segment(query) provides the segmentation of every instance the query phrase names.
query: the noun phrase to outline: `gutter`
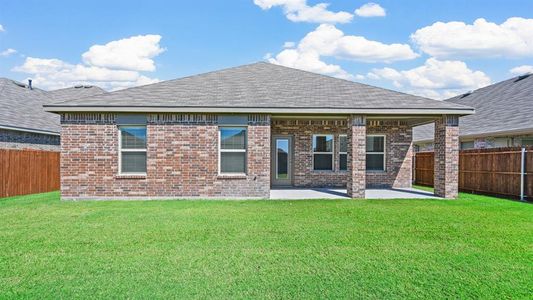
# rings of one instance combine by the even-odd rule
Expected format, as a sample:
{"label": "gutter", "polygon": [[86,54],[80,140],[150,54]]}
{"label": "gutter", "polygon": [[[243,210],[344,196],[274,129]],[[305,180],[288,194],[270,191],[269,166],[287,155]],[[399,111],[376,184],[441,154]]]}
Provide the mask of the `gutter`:
{"label": "gutter", "polygon": [[127,113],[170,112],[195,113],[262,113],[281,114],[285,113],[290,114],[344,114],[395,115],[441,115],[445,114],[450,115],[467,115],[474,114],[475,110],[471,108],[415,109],[405,108],[330,108],[326,107],[314,108],[293,108],[287,107],[283,108],[255,107],[197,107],[155,106],[72,106],[50,105],[44,105],[45,111],[58,113],[61,112],[122,112]]}
{"label": "gutter", "polygon": [[43,134],[47,135],[60,136],[60,133],[52,131],[44,130],[33,129],[20,127],[10,126],[0,125],[0,129],[25,132],[34,133]]}

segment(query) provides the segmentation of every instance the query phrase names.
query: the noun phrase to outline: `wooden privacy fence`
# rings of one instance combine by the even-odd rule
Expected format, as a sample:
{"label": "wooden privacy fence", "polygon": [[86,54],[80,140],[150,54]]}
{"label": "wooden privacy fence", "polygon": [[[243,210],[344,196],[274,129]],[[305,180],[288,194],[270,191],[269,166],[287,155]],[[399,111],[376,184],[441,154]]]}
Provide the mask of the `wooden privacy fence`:
{"label": "wooden privacy fence", "polygon": [[60,159],[59,152],[32,150],[16,150],[0,149],[0,197],[4,197],[53,191],[60,189],[60,177],[59,173],[60,165]]}
{"label": "wooden privacy fence", "polygon": [[[521,186],[524,190],[523,193],[526,198],[533,199],[533,147],[525,148],[524,159],[522,161],[522,148],[518,147],[508,148],[480,149],[462,150],[459,153],[459,190],[468,192],[500,195],[512,197],[520,197],[521,193]],[[421,152],[415,154],[414,162],[413,175],[415,184],[433,186],[434,182],[434,152]],[[521,183],[523,179],[523,186]]]}

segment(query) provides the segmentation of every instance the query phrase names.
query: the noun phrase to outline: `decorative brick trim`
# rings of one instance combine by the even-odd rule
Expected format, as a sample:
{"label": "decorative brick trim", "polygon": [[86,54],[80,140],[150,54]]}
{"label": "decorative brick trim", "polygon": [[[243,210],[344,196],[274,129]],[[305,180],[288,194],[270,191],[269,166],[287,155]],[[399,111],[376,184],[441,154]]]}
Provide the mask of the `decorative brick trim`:
{"label": "decorative brick trim", "polygon": [[218,120],[218,115],[214,114],[184,114],[162,113],[155,114],[148,114],[148,123],[153,124],[217,124]]}
{"label": "decorative brick trim", "polygon": [[64,124],[115,124],[116,120],[116,114],[112,113],[62,113],[61,116],[61,123]]}
{"label": "decorative brick trim", "polygon": [[459,116],[455,115],[446,115],[443,117],[444,119],[445,126],[453,126],[455,127],[459,126]]}
{"label": "decorative brick trim", "polygon": [[354,126],[366,126],[366,116],[362,115],[352,115],[351,120],[351,125]]}
{"label": "decorative brick trim", "polygon": [[249,114],[248,117],[248,124],[251,125],[269,126],[271,124],[271,120],[270,115],[264,114]]}
{"label": "decorative brick trim", "polygon": [[300,119],[288,119],[290,120],[282,119],[277,119],[272,121],[273,126],[274,125],[281,126],[315,126],[346,127],[347,125],[347,120],[322,120]]}
{"label": "decorative brick trim", "polygon": [[408,124],[408,122],[404,120],[368,120],[367,122],[367,126],[407,126]]}

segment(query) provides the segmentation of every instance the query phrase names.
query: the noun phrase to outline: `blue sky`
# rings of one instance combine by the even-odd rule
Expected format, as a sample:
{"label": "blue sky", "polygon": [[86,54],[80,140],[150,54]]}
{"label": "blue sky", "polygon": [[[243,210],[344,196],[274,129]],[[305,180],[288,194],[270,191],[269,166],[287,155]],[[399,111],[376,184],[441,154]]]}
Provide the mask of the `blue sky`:
{"label": "blue sky", "polygon": [[354,1],[254,0],[210,1],[90,1],[77,4],[71,1],[14,1],[0,0],[0,76],[19,80],[34,79],[35,85],[47,89],[61,88],[78,83],[96,84],[111,90],[199,73],[263,60],[369,84],[441,99],[533,70],[533,0],[502,1],[408,1]]}

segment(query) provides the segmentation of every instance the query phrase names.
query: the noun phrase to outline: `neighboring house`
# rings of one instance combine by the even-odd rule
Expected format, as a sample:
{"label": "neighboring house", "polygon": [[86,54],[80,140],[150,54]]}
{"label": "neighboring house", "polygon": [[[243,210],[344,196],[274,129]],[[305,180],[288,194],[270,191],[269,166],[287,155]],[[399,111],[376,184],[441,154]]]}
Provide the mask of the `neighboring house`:
{"label": "neighboring house", "polygon": [[271,188],[295,186],[302,187],[346,186],[348,195],[355,198],[364,198],[366,187],[406,188],[411,186],[412,148],[412,126],[437,120],[438,151],[435,177],[435,194],[452,199],[457,196],[458,116],[474,113],[473,108],[453,103],[433,100],[272,64],[261,62],[148,85],[45,106],[45,110],[60,114],[62,130],[61,185],[62,199],[155,199],[199,197],[204,198],[269,198]]}
{"label": "neighboring house", "polygon": [[[533,146],[533,75],[526,74],[504,81],[458,96],[445,100],[445,102],[467,105],[475,108],[476,114],[461,118],[460,131],[460,149],[520,146]],[[416,151],[433,151],[434,124],[428,124],[414,128],[413,132]]]}
{"label": "neighboring house", "polygon": [[97,87],[85,86],[81,86],[51,91],[46,91],[12,80],[4,78],[0,78],[0,148],[21,149],[28,148],[32,149],[53,150],[59,150],[60,140],[59,134],[60,130],[59,117],[55,114],[44,111],[42,105],[48,102],[59,102],[76,98],[84,97],[105,92],[105,91]]}

